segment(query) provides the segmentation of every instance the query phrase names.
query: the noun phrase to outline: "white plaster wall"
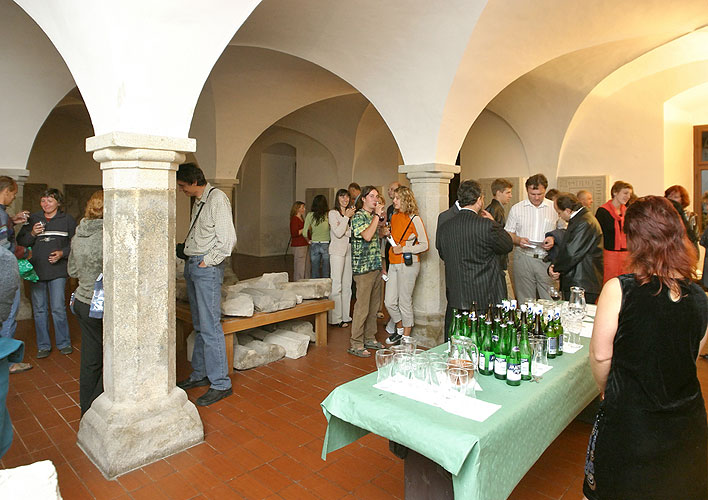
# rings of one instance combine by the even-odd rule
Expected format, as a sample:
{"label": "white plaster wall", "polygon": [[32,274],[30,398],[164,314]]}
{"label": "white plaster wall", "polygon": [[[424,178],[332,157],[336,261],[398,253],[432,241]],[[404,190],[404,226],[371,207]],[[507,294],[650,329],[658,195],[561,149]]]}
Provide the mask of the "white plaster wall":
{"label": "white plaster wall", "polygon": [[83,106],[73,105],[59,107],[51,113],[37,135],[30,153],[27,168],[31,171],[27,182],[34,183],[45,183],[52,187],[57,187],[61,189],[64,184],[102,185],[102,176],[99,164],[93,160],[92,154],[85,151],[85,138],[93,136],[93,130],[86,110]]}
{"label": "white plaster wall", "polygon": [[693,125],[690,114],[677,107],[664,105],[664,187],[678,184],[688,188],[692,199],[694,191],[690,188],[693,184]]}
{"label": "white plaster wall", "polygon": [[241,24],[261,0],[215,0],[198,4],[190,0],[124,0],[119,3],[84,0],[64,0],[60,2],[47,2],[43,0],[15,0],[45,32],[66,62],[86,102],[97,135],[113,131],[121,131],[173,137],[186,137],[200,92],[214,64]]}
{"label": "white plaster wall", "polygon": [[310,137],[314,138],[330,151],[335,158],[337,165],[337,177],[343,181],[350,178],[354,159],[356,133],[363,114],[369,105],[368,101],[359,93],[335,97],[317,102],[296,111],[279,120],[275,125],[297,131]]}
{"label": "white plaster wall", "polygon": [[[296,149],[289,146],[288,151],[278,152],[262,152],[261,157],[261,214],[260,255],[284,255],[289,238],[289,210],[294,202],[296,165]],[[266,151],[273,151],[273,148],[267,148]]]}
{"label": "white plaster wall", "polygon": [[[305,201],[305,190],[309,187],[346,187],[349,181],[340,185],[337,175],[337,165],[334,157],[322,144],[310,137],[292,130],[275,126],[268,129],[250,148],[239,170],[237,192],[237,204],[239,216],[237,220],[237,233],[239,237],[238,252],[250,255],[281,255],[285,250],[290,204],[278,214],[273,213],[265,214],[262,203],[271,203],[273,195],[281,190],[282,179],[269,173],[263,174],[263,153],[274,144],[284,143],[295,148],[296,171],[295,182],[295,199]],[[285,228],[285,242],[281,244],[277,236],[273,237],[274,228]]]}
{"label": "white plaster wall", "polygon": [[[664,102],[670,98],[708,80],[708,61],[699,61],[675,66],[656,73],[651,73],[640,67],[637,73],[632,72],[632,68],[622,68],[597,87],[580,106],[568,130],[561,151],[558,176],[589,175],[610,175],[610,181],[621,179],[633,184],[637,195],[657,194],[663,193],[667,180],[664,162]],[[692,193],[693,187],[691,162],[678,171],[674,164],[668,176],[673,179],[682,179],[682,184]],[[641,59],[633,63],[641,66],[645,63]]]}
{"label": "white plaster wall", "polygon": [[393,135],[381,116],[373,106],[369,105],[363,114],[356,133],[355,156],[351,179],[342,179],[342,187],[353,181],[361,185],[385,186],[394,181],[405,182],[405,176],[398,173],[398,167],[402,162],[401,154]]}
{"label": "white plaster wall", "polygon": [[0,122],[0,169],[22,169],[26,168],[33,142],[37,133],[52,109],[75,85],[71,75],[62,59],[47,37],[25,12],[10,0],[0,0],[0,76],[0,114],[3,118]]}
{"label": "white plaster wall", "polygon": [[234,178],[246,153],[257,138],[270,126],[285,116],[303,107],[324,99],[356,92],[350,85],[331,73],[311,63],[283,53],[258,48],[229,46],[218,62],[210,78],[214,95],[216,124],[217,166],[216,178]]}
{"label": "white plaster wall", "polygon": [[491,111],[485,110],[480,115],[471,128],[466,137],[460,152],[461,179],[470,179],[508,177],[528,177],[530,173],[525,148],[517,134],[505,120]]}
{"label": "white plaster wall", "polygon": [[196,160],[208,179],[217,178],[216,173],[217,152],[216,135],[215,106],[213,92],[209,80],[205,85],[199,97],[191,125],[189,136],[197,140],[197,151],[193,154]]}

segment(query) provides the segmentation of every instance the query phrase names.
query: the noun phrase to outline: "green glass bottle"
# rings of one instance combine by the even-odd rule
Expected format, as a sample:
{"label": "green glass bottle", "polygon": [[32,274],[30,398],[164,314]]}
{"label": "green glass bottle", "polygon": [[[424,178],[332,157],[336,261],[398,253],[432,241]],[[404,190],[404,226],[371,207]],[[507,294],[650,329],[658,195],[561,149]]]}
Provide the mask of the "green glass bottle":
{"label": "green glass bottle", "polygon": [[491,321],[485,321],[482,325],[482,330],[481,335],[482,335],[480,351],[479,368],[479,373],[483,375],[491,375],[493,372],[495,357],[491,337]]}
{"label": "green glass bottle", "polygon": [[545,334],[547,339],[548,345],[548,351],[547,355],[549,359],[553,359],[556,357],[558,350],[558,343],[557,332],[553,329],[552,313],[549,312],[546,317],[547,323],[546,321]]}
{"label": "green glass bottle", "polygon": [[521,382],[521,364],[520,347],[517,340],[516,331],[513,327],[513,323],[509,323],[507,330],[509,333],[510,340],[509,349],[509,353],[507,359],[506,383],[511,386],[518,386]]}
{"label": "green glass bottle", "polygon": [[507,331],[506,324],[499,326],[500,331],[498,335],[499,339],[495,353],[495,363],[494,374],[495,378],[502,380],[506,379],[507,357],[508,348],[507,341]]}
{"label": "green glass bottle", "polygon": [[475,344],[479,349],[480,345],[480,341],[478,331],[478,323],[475,311],[470,311],[468,316],[469,332],[469,337],[474,345]]}
{"label": "green glass bottle", "polygon": [[469,337],[470,333],[469,324],[469,316],[467,311],[462,311],[460,314],[461,316],[459,328],[459,335],[465,337]]}
{"label": "green glass bottle", "polygon": [[448,332],[448,338],[452,338],[457,334],[458,324],[458,319],[459,313],[457,309],[453,309],[453,313]]}
{"label": "green glass bottle", "polygon": [[528,336],[528,327],[524,317],[521,323],[521,337],[519,346],[520,350],[520,371],[522,380],[531,380],[531,366],[533,355]]}
{"label": "green glass bottle", "polygon": [[558,345],[557,356],[563,356],[563,336],[564,332],[563,327],[561,321],[561,317],[560,308],[556,307],[554,310],[554,332],[558,340]]}

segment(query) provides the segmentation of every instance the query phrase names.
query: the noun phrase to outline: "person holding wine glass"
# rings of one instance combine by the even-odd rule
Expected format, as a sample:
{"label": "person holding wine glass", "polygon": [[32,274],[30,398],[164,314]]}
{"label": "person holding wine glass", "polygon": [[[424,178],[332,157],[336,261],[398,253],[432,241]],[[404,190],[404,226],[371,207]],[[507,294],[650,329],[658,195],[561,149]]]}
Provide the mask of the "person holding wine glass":
{"label": "person holding wine glass", "polygon": [[603,269],[603,235],[599,223],[592,215],[578,200],[576,196],[570,193],[560,193],[553,204],[560,218],[568,223],[565,236],[560,244],[557,254],[548,270],[549,276],[553,279],[560,279],[561,291],[566,297],[570,297],[570,288],[574,286],[585,288],[585,296],[588,303],[595,303],[601,289]]}
{"label": "person holding wine glass", "polygon": [[696,255],[679,215],[667,199],[659,196],[648,196],[639,199],[627,209],[625,220],[629,273],[610,279],[605,285],[599,298],[589,353],[591,369],[603,399],[589,439],[583,491],[587,499],[665,498],[708,499],[708,426],[705,406],[696,369],[697,356],[706,344],[708,321],[708,299],[704,291],[692,281],[696,270]]}

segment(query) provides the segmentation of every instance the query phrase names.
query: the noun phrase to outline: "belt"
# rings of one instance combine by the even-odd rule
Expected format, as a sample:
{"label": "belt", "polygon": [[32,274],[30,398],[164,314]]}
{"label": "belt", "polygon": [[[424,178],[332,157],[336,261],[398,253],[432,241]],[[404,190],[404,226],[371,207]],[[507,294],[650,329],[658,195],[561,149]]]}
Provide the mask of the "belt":
{"label": "belt", "polygon": [[541,254],[530,250],[519,247],[519,251],[526,256],[533,258],[542,260],[546,257],[547,253],[544,249]]}

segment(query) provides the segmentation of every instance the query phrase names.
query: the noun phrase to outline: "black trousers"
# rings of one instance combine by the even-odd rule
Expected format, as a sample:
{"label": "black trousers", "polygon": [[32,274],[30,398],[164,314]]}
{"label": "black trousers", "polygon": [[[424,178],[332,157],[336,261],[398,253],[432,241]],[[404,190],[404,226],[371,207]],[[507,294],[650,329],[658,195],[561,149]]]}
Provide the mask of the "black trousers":
{"label": "black trousers", "polygon": [[74,312],[78,319],[81,331],[80,387],[80,399],[81,415],[85,414],[93,402],[103,391],[102,371],[103,367],[103,324],[102,319],[90,318],[89,313],[90,306],[76,299],[74,303]]}

